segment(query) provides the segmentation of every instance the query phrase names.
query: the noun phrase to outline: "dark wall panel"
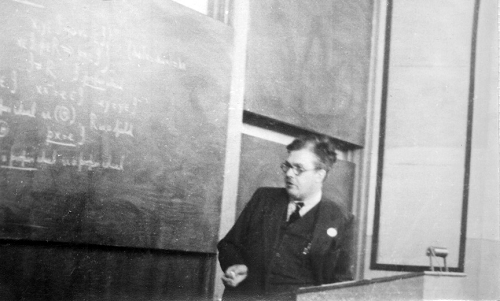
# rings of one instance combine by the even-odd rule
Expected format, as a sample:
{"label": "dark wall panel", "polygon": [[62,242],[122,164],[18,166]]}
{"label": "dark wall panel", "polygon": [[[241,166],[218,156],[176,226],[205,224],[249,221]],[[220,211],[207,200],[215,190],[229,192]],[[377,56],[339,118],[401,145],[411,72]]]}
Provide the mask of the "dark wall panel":
{"label": "dark wall panel", "polygon": [[303,128],[322,133],[358,145],[364,145],[365,114],[367,99],[370,58],[373,2],[364,0],[322,0],[318,1],[286,0],[250,0],[250,19],[248,45],[245,109],[252,112]]}
{"label": "dark wall panel", "polygon": [[215,263],[215,256],[198,253],[155,251],[140,249],[113,248],[98,246],[74,246],[39,243],[1,242],[0,247],[0,301],[19,300],[90,300],[114,300],[118,301],[155,300],[210,300]]}

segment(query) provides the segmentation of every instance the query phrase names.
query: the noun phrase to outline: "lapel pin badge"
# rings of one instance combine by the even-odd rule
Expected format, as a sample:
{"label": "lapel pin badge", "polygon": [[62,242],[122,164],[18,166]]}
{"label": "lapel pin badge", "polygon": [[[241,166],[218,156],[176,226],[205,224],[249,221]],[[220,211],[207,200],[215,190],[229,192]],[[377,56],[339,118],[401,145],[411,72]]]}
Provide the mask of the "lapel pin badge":
{"label": "lapel pin badge", "polygon": [[333,238],[334,237],[336,237],[338,233],[336,229],[334,228],[328,228],[327,231],[327,235]]}

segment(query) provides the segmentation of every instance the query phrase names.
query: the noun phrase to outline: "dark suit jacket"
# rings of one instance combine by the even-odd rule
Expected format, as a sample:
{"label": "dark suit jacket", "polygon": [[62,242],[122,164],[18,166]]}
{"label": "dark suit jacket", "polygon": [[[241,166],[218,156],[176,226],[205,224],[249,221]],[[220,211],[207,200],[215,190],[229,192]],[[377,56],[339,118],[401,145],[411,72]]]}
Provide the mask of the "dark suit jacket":
{"label": "dark suit jacket", "polygon": [[[258,188],[230,231],[218,244],[220,266],[223,271],[234,264],[245,264],[249,270],[247,278],[236,288],[226,288],[226,292],[231,292],[247,294],[264,294],[269,284],[268,280],[270,273],[269,267],[277,245],[280,228],[285,220],[289,199],[285,188]],[[315,285],[345,281],[353,279],[351,260],[353,217],[344,207],[324,197],[317,206],[319,210],[310,249],[311,263],[314,274]],[[327,231],[332,228],[329,234],[336,232],[335,236],[328,235]]]}

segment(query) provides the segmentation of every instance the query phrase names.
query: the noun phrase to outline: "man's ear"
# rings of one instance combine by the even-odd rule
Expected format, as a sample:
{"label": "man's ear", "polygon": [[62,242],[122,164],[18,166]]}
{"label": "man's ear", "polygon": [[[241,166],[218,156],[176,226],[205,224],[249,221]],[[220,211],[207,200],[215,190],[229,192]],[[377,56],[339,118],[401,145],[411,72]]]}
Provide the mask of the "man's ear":
{"label": "man's ear", "polygon": [[327,173],[326,170],[322,169],[320,169],[320,171],[319,169],[317,173],[318,175],[318,182],[323,182],[326,178]]}

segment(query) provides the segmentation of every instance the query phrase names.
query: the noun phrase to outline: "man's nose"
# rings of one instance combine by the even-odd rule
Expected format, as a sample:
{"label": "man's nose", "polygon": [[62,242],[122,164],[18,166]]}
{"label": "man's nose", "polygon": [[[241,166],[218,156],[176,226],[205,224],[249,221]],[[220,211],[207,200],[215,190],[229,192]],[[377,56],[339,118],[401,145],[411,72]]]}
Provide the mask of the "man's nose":
{"label": "man's nose", "polygon": [[293,168],[289,168],[287,172],[285,174],[287,178],[290,178],[295,176],[295,174],[293,170]]}

